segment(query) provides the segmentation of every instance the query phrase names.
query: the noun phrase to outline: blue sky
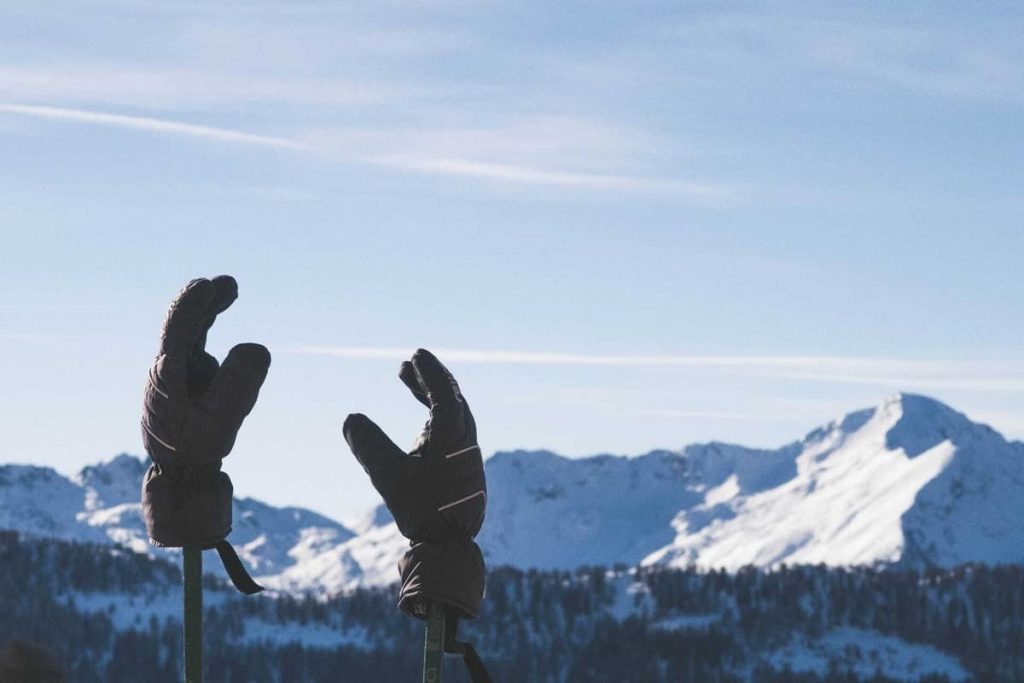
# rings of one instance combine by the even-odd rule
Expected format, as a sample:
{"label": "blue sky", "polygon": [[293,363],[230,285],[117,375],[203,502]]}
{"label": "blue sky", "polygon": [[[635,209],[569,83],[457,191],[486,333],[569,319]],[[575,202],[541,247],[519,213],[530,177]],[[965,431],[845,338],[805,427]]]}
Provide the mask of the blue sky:
{"label": "blue sky", "polygon": [[1024,12],[1015,4],[705,3],[262,2],[78,1],[0,4],[0,402],[5,451],[0,460],[52,465],[67,473],[121,451],[141,453],[138,418],[143,383],[167,302],[191,276],[231,273],[240,281],[241,299],[215,326],[210,345],[220,355],[238,341],[264,342],[275,357],[268,382],[226,465],[239,493],[345,516],[372,504],[376,497],[342,441],[340,423],[348,411],[366,411],[401,443],[411,443],[424,415],[396,378],[400,357],[420,345],[436,349],[455,371],[478,416],[484,450],[546,447],[566,454],[631,453],[711,439],[777,447],[825,421],[904,389],[933,395],[1017,438],[1024,436],[1023,280]]}

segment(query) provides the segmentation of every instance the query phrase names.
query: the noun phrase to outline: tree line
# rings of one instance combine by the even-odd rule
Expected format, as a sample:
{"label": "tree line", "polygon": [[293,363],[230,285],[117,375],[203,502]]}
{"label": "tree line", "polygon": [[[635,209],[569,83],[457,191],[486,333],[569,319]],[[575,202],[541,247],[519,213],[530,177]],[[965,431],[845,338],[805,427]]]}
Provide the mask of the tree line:
{"label": "tree line", "polygon": [[[731,683],[740,681],[812,683],[892,682],[882,667],[866,679],[837,664],[822,672],[795,672],[771,661],[771,654],[794,640],[813,641],[838,628],[855,627],[935,648],[957,659],[977,682],[1024,681],[1024,567],[971,565],[949,570],[838,569],[821,566],[782,567],[769,571],[750,568],[735,572],[656,568],[590,567],[569,572],[497,568],[489,574],[484,612],[477,622],[463,622],[463,636],[474,641],[496,680],[581,683],[612,681]],[[117,601],[175,600],[180,590],[180,570],[173,564],[112,547],[18,537],[14,532],[0,532],[0,643],[33,643],[44,648],[70,682],[180,681],[181,633],[177,613],[140,612],[126,622],[126,610],[97,609],[89,596],[106,595]],[[394,588],[362,589],[328,600],[307,597],[236,598],[217,579],[207,578],[205,657],[209,680],[287,682],[416,680],[421,666],[422,626],[396,610]],[[307,634],[338,634],[340,642],[328,646]],[[462,670],[453,662],[446,680],[465,681]],[[944,683],[944,675],[922,677],[919,683]]]}

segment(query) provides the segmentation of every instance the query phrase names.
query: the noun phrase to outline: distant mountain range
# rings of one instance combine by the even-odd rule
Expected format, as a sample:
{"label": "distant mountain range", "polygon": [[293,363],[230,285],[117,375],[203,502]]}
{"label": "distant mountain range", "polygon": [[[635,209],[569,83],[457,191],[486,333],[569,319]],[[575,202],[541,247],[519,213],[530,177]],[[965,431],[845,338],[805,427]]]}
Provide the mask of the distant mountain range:
{"label": "distant mountain range", "polygon": [[[1019,511],[1024,495],[1024,443],[1012,442],[941,403],[922,396],[898,394],[874,408],[849,414],[778,450],[759,450],[721,443],[693,445],[678,451],[658,451],[635,457],[598,456],[573,460],[548,452],[500,452],[486,460],[490,504],[480,542],[490,566],[511,565],[523,568],[570,569],[585,565],[640,564],[735,569],[748,565],[771,567],[787,564],[930,566],[949,567],[969,562],[1024,563],[1024,528]],[[369,512],[362,523],[347,526],[301,507],[278,508],[246,497],[235,500],[233,543],[262,584],[281,591],[332,594],[363,586],[385,585],[397,579],[395,563],[407,546],[383,505]],[[0,465],[0,529],[16,530],[25,535],[123,546],[140,553],[167,555],[148,545],[137,499],[147,462],[134,456],[122,455],[67,478],[47,467]]]}

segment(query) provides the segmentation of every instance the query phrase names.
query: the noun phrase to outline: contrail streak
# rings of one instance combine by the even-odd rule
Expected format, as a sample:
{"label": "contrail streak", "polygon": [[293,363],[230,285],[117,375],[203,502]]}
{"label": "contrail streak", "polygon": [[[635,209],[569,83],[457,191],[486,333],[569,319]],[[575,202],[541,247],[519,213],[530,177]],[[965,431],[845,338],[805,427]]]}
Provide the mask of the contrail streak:
{"label": "contrail streak", "polygon": [[8,103],[0,103],[0,113],[6,113],[58,121],[64,121],[119,128],[123,128],[226,142],[272,148],[309,151],[308,145],[284,138],[253,134],[231,129],[192,124],[168,119],[117,114],[61,107],[31,105]]}

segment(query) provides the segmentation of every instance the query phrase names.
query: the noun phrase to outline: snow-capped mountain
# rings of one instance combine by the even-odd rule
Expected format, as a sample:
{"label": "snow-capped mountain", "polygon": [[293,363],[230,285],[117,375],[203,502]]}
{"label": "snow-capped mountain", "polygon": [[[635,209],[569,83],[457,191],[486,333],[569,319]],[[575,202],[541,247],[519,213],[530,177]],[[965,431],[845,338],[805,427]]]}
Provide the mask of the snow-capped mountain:
{"label": "snow-capped mountain", "polygon": [[[139,458],[124,453],[108,462],[87,467],[69,480],[50,468],[16,465],[0,466],[0,529],[12,529],[28,535],[95,543],[116,543],[141,553],[176,559],[180,553],[152,547],[148,542],[139,500],[142,479],[148,464]],[[306,509],[291,507],[278,508],[250,498],[236,498],[234,502],[233,527],[230,539],[253,572],[269,587],[284,590],[320,590],[327,586],[336,591],[348,588],[363,577],[363,572],[342,554],[328,573],[306,576],[317,569],[317,558],[325,557],[355,537],[354,533],[339,523]],[[346,577],[332,582],[339,571]],[[218,563],[210,563],[210,568],[215,569]]]}
{"label": "snow-capped mountain", "polygon": [[[1019,500],[1024,499],[1024,444],[1010,441],[935,400],[900,393],[873,409],[854,412],[778,450],[757,450],[717,442],[628,458],[607,455],[572,460],[547,452],[498,452],[486,461],[489,495],[487,519],[479,540],[490,565],[567,569],[583,565],[646,564],[735,568],[750,564],[769,568],[782,563],[844,565],[904,564],[950,566],[967,562],[1024,563],[1024,526],[1018,523]],[[369,512],[364,521],[347,526],[302,508],[277,508],[252,499],[236,499],[231,540],[261,583],[277,590],[334,593],[363,585],[382,585],[396,580],[395,563],[408,546],[383,506]],[[86,468],[69,480],[47,467],[0,466],[0,527],[38,536],[122,544],[138,552],[164,554],[148,545],[137,499],[146,462],[123,454],[109,462]]]}
{"label": "snow-capped mountain", "polygon": [[487,519],[480,541],[490,563],[545,568],[568,568],[583,565],[635,564],[672,542],[676,535],[671,523],[681,511],[692,511],[695,517],[708,514],[701,508],[709,491],[734,476],[746,494],[770,488],[788,480],[794,467],[791,447],[770,452],[717,443],[688,447],[681,452],[659,451],[632,458],[602,455],[573,461],[547,452],[498,453],[487,462],[489,497]]}
{"label": "snow-capped mountain", "polygon": [[717,443],[690,446],[679,452],[655,452],[635,458],[596,457],[572,461],[547,453],[498,453],[486,463],[491,498],[481,543],[491,563],[548,568],[567,568],[584,564],[640,563],[737,569],[747,564],[765,567],[787,564],[867,565],[887,564],[952,566],[968,562],[1024,563],[1024,526],[1019,519],[1020,500],[1024,499],[1024,443],[1006,441],[1000,434],[929,398],[899,393],[875,408],[849,414],[778,450],[764,451]]}
{"label": "snow-capped mountain", "polygon": [[705,480],[704,501],[692,508],[680,510],[671,523],[677,534],[671,543],[645,558],[645,564],[695,565],[733,569],[746,565],[773,566],[781,563],[843,565],[893,564],[951,566],[967,562],[1024,563],[1024,527],[1019,522],[1020,499],[1024,493],[1024,443],[1007,441],[991,428],[973,422],[939,402],[924,397],[904,394],[891,398],[876,409],[856,412],[812,433],[787,450],[794,454],[790,475],[770,488],[747,490],[736,475]]}

